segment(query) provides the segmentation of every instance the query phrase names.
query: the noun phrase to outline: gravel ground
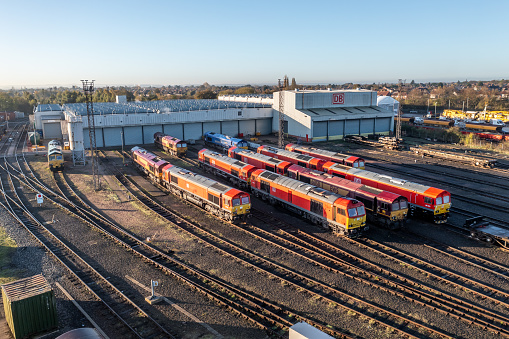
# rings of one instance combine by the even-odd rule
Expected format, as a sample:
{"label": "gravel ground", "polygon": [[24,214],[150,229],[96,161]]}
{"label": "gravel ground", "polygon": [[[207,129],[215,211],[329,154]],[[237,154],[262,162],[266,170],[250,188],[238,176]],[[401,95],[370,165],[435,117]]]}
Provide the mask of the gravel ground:
{"label": "gravel ground", "polygon": [[[41,246],[34,238],[30,236],[27,232],[5,209],[0,208],[0,227],[4,228],[7,234],[16,242],[17,246],[16,250],[13,255],[11,264],[12,268],[18,269],[20,279],[42,273],[52,286],[54,291],[57,303],[57,314],[59,323],[59,327],[58,331],[44,336],[44,338],[53,338],[75,328],[86,327],[91,326],[87,319],[80,313],[77,310],[59,289],[55,286],[55,282],[60,281],[60,277],[65,276],[66,272],[60,266],[55,264],[54,260]],[[10,335],[10,331],[4,332]]]}
{"label": "gravel ground", "polygon": [[[147,296],[147,292],[143,291],[126,279],[126,275],[132,277],[149,287],[151,279],[161,281],[157,291],[174,301],[185,309],[213,327],[217,331],[226,337],[242,337],[265,338],[264,333],[246,322],[205,299],[200,295],[161,273],[132,255],[126,265],[126,257],[123,253],[123,249],[111,244],[110,240],[103,237],[71,218],[65,214],[59,213],[58,222],[51,226],[74,246],[77,251],[93,259],[102,270],[108,273],[115,282],[124,286],[131,285],[133,295],[138,291],[139,299]],[[172,245],[176,241],[183,242],[182,247],[188,246],[188,240],[177,235],[172,235],[166,224],[157,220],[152,214],[138,210],[138,204],[134,202],[120,204],[106,187],[97,193],[91,189],[91,176],[87,174],[87,168],[76,168],[67,170],[70,179],[96,208],[100,209],[113,219],[140,235],[140,238],[155,237],[160,242]],[[166,305],[159,305],[154,307],[157,317],[164,317],[172,323],[171,327],[181,334],[181,338],[195,338],[210,335],[203,327],[194,323],[172,308]],[[50,206],[44,206],[37,212],[42,216],[48,218],[59,211]],[[46,177],[50,174],[43,171],[37,171],[44,182],[49,182]],[[37,169],[38,165],[34,163],[33,168]],[[67,227],[72,224],[72,228]]]}
{"label": "gravel ground", "polygon": [[[388,331],[363,317],[364,308],[358,306],[357,312],[348,312],[335,305],[304,293],[298,288],[292,287],[209,249],[194,238],[161,221],[134,202],[122,203],[107,186],[98,192],[92,191],[87,167],[65,168],[68,177],[91,204],[113,219],[142,238],[151,237],[153,244],[171,253],[183,261],[263,297],[273,300],[298,314],[306,315],[323,323],[346,329],[364,338],[397,337]],[[240,319],[135,258],[131,259],[127,266],[119,248],[108,240],[56,210],[49,204],[38,210],[39,215],[50,220],[55,213],[59,221],[52,226],[81,252],[94,259],[100,267],[111,275],[113,281],[126,287],[140,299],[147,293],[126,279],[127,274],[148,286],[150,278],[161,281],[159,292],[175,301],[228,338],[265,338],[265,334],[244,320]],[[429,309],[415,306],[396,297],[345,277],[323,270],[299,257],[255,239],[247,233],[235,229],[211,217],[204,215],[202,211],[171,196],[160,197],[163,203],[175,209],[190,219],[199,221],[211,231],[262,257],[268,258],[367,301],[387,306],[425,324],[443,329],[455,337],[468,338],[492,338],[492,334]],[[278,210],[255,201],[253,203],[290,221],[304,230],[317,234],[360,256],[396,272],[444,291],[471,300],[471,296],[448,285],[428,279],[413,269],[359,248],[340,238],[334,236]],[[369,237],[384,242],[430,261],[443,263],[464,274],[472,276],[481,275],[482,271],[468,267],[427,249],[402,235],[390,235],[382,230],[373,230]],[[423,223],[412,222],[409,226],[416,234],[426,228],[425,235],[456,246],[467,246],[470,251],[478,251],[487,257],[495,257],[502,263],[507,263],[507,257],[493,249],[488,249],[469,239],[452,236],[438,227]],[[170,307],[159,305],[152,311],[159,317],[165,317],[184,338],[203,338],[211,335],[200,326],[192,323]],[[26,249],[41,252],[39,260],[27,260],[36,274],[45,268],[48,272],[45,276],[54,281],[66,275],[49,259],[44,260],[45,253],[33,245]],[[44,162],[34,156],[32,161],[41,179],[48,183],[49,173],[44,170]],[[500,283],[499,278],[488,275],[487,280],[496,287]],[[59,303],[70,307],[65,314],[77,314],[76,310],[59,298]],[[498,310],[491,302],[476,301],[487,308]],[[81,326],[79,322],[69,325],[69,329]],[[131,168],[124,168],[128,172],[135,175]],[[26,251],[19,248],[16,254]],[[74,291],[79,297],[80,291]]]}

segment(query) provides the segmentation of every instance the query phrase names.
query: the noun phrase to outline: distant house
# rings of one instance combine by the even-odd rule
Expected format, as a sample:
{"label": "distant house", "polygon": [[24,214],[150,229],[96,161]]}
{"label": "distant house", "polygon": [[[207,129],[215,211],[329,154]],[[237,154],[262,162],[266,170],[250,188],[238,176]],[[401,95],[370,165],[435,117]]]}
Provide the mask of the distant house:
{"label": "distant house", "polygon": [[422,94],[426,94],[426,95],[430,93],[429,89],[425,87],[416,87],[418,88],[414,89]]}
{"label": "distant house", "polygon": [[377,94],[379,97],[384,96],[391,96],[391,92],[387,90],[379,90],[381,91],[377,91]]}
{"label": "distant house", "polygon": [[395,91],[394,93],[393,91],[392,97],[402,100],[400,99],[406,99],[408,95],[408,93],[404,91],[398,92],[400,91]]}

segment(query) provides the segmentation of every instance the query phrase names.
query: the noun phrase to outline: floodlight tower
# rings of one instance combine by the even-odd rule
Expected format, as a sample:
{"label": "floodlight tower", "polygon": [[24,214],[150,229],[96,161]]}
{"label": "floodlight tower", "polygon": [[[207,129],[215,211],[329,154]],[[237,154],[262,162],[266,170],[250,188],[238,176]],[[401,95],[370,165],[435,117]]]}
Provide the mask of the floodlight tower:
{"label": "floodlight tower", "polygon": [[87,109],[88,127],[89,131],[90,145],[90,149],[92,165],[92,172],[94,187],[95,191],[99,189],[98,174],[98,160],[96,154],[96,145],[95,122],[93,108],[94,79],[90,81],[86,80],[81,80],[83,85],[83,89],[86,101]]}
{"label": "floodlight tower", "polygon": [[285,119],[284,108],[284,92],[285,84],[281,84],[281,79],[278,79],[279,97],[279,124],[278,143],[278,147],[282,149],[284,149],[284,123]]}

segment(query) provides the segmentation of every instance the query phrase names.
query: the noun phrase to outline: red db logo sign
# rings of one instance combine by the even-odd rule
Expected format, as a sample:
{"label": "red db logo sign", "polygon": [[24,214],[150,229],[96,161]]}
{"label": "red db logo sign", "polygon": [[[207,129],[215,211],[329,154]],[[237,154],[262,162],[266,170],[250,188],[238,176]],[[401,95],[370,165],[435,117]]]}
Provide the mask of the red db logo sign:
{"label": "red db logo sign", "polygon": [[332,104],[344,104],[344,93],[334,93],[332,97]]}

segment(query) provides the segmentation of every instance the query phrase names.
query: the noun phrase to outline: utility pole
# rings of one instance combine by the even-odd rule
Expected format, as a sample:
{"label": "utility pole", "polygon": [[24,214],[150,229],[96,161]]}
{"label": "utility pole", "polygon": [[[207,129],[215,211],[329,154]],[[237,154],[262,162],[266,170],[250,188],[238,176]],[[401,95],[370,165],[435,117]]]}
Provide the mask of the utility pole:
{"label": "utility pole", "polygon": [[284,123],[285,119],[284,112],[284,88],[286,88],[287,82],[287,77],[285,76],[284,82],[282,85],[281,80],[282,79],[278,79],[279,95],[279,124],[278,143],[278,147],[282,149],[284,149]]}
{"label": "utility pole", "polygon": [[90,142],[90,149],[92,165],[92,172],[94,187],[96,191],[99,189],[98,174],[98,161],[96,153],[96,143],[95,126],[95,122],[93,108],[93,104],[94,82],[95,80],[90,81],[86,80],[81,80],[83,85],[83,90],[85,95],[87,108],[88,126]]}

